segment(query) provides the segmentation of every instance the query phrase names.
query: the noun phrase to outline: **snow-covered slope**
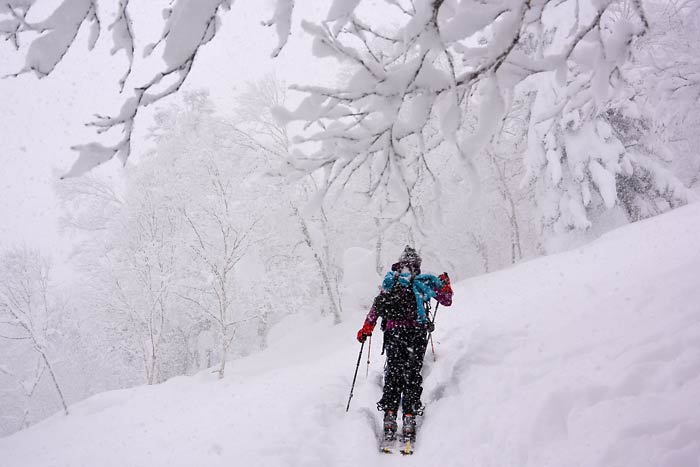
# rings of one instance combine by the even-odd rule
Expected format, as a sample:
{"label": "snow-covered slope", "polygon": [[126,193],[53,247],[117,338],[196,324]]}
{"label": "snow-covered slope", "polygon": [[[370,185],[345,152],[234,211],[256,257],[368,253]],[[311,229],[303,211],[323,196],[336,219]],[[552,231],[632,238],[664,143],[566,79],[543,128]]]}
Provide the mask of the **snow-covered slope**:
{"label": "snow-covered slope", "polygon": [[221,382],[211,373],[173,379],[162,385],[103,393],[73,406],[71,416],[58,415],[0,441],[0,466],[310,466],[371,465],[508,466],[609,466],[698,467],[700,457],[700,203],[609,233],[586,247],[459,283],[455,287],[455,305],[438,311],[436,339],[437,362],[426,356],[424,401],[429,407],[420,429],[418,450],[412,458],[397,459],[376,452],[374,431],[379,429],[379,415],[373,404],[379,399],[382,364],[376,335],[368,378],[364,360],[349,414],[344,410],[359,349],[353,337],[363,318],[359,312],[341,326],[292,320],[276,328],[268,351],[232,362],[230,374]]}

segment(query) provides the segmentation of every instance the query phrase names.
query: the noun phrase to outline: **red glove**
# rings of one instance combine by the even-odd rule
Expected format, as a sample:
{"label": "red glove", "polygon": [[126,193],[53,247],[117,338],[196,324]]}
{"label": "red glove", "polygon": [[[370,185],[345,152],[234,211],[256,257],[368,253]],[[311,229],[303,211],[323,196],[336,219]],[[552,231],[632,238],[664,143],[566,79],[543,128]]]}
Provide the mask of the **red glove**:
{"label": "red glove", "polygon": [[446,294],[448,293],[451,294],[453,293],[450,283],[450,279],[447,273],[446,271],[438,277],[442,282],[443,284],[441,291]]}
{"label": "red glove", "polygon": [[357,339],[360,343],[364,343],[367,337],[372,335],[373,330],[373,326],[367,323],[365,323],[362,328],[358,331],[357,335]]}

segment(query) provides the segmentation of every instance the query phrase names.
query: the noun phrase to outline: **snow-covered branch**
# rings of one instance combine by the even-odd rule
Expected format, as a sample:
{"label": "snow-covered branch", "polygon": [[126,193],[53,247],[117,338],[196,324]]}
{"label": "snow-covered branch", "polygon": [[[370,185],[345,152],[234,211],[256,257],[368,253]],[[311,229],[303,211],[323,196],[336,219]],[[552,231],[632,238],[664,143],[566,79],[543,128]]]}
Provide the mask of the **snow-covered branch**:
{"label": "snow-covered branch", "polygon": [[91,27],[88,48],[93,48],[101,32],[101,24],[97,14],[96,0],[63,0],[47,18],[41,21],[33,22],[27,20],[27,16],[35,5],[35,0],[10,0],[0,7],[0,14],[4,13],[12,18],[3,22],[4,27],[0,30],[19,50],[19,35],[30,33],[39,36],[32,39],[26,55],[25,66],[11,77],[30,72],[34,72],[39,78],[47,77],[63,59],[70,48],[84,23],[91,23]]}
{"label": "snow-covered branch", "polygon": [[112,32],[114,45],[110,52],[113,55],[122,49],[126,53],[129,65],[125,73],[119,81],[120,93],[124,90],[125,83],[132,71],[135,50],[134,41],[134,35],[132,22],[127,9],[130,0],[120,0],[118,13],[116,19],[110,24],[109,28]]}
{"label": "snow-covered branch", "polygon": [[[556,74],[563,86],[555,115],[581,108],[595,100],[586,110],[590,118],[604,105],[619,65],[625,61],[631,41],[645,32],[647,22],[640,6],[634,19],[627,22],[614,21],[610,12],[619,2],[600,2],[590,5],[593,13],[584,19],[576,2],[565,0],[557,2],[538,0],[484,2],[468,1],[456,3],[439,0],[413,1],[414,8],[401,7],[401,15],[393,20],[403,22],[397,30],[385,32],[386,25],[372,25],[349,9],[342,16],[319,25],[304,23],[303,28],[314,37],[314,50],[317,55],[333,57],[353,67],[354,73],[345,85],[337,87],[297,86],[293,88],[309,95],[294,112],[279,112],[280,119],[303,121],[306,128],[318,128],[299,139],[298,143],[316,143],[321,147],[310,155],[292,160],[295,169],[307,172],[322,169],[327,176],[323,192],[335,186],[341,190],[361,167],[369,167],[376,176],[369,192],[370,196],[400,191],[403,207],[396,211],[398,217],[411,213],[418,168],[427,150],[448,143],[463,162],[468,173],[472,171],[473,160],[499,130],[499,123],[509,111],[513,94],[526,83],[547,81],[547,76]],[[474,113],[478,124],[472,132],[466,132],[462,122]],[[550,38],[558,34],[556,44]],[[475,185],[477,174],[471,174]]]}
{"label": "snow-covered branch", "polygon": [[[78,160],[64,177],[78,176],[115,157],[125,163],[131,153],[132,137],[135,120],[140,110],[178,91],[188,77],[200,48],[213,39],[217,32],[220,10],[230,8],[230,0],[208,0],[204,2],[191,0],[179,0],[164,12],[167,19],[164,30],[159,41],[146,47],[146,56],[150,55],[156,48],[162,48],[166,68],[154,74],[151,79],[144,84],[133,88],[133,95],[124,102],[119,113],[113,116],[105,116],[97,115],[97,120],[86,124],[96,128],[99,134],[117,128],[121,130],[121,139],[115,144],[107,146],[99,143],[92,143],[74,146],[73,149],[79,152]],[[120,28],[118,48],[126,50],[129,58],[129,69],[120,82],[122,89],[131,69],[133,58],[133,39],[126,11],[127,3],[122,3],[116,25]]]}
{"label": "snow-covered branch", "polygon": [[278,38],[279,39],[278,44],[271,54],[273,58],[278,56],[286,44],[291,32],[291,25],[294,6],[294,0],[276,0],[276,6],[275,11],[271,19],[262,23],[264,26],[268,27],[275,26]]}
{"label": "snow-covered branch", "polygon": [[[78,152],[78,159],[64,177],[78,176],[116,157],[125,163],[131,153],[133,127],[140,110],[178,91],[189,75],[199,50],[216,36],[222,11],[230,9],[233,0],[174,0],[164,12],[165,26],[159,40],[145,48],[143,55],[146,60],[157,49],[162,52],[162,60],[142,83],[134,83],[116,115],[100,116],[88,125],[96,128],[99,134],[115,130],[121,133],[116,143],[93,142],[77,145],[71,148]],[[12,76],[33,72],[40,78],[50,75],[72,47],[79,32],[86,23],[90,25],[88,49],[92,50],[100,37],[102,29],[97,0],[62,0],[44,20],[34,22],[27,19],[32,13],[35,2],[31,0],[9,0],[0,7],[0,34],[20,49],[20,37],[27,36],[29,40],[24,67]],[[136,53],[134,29],[129,10],[129,0],[120,0],[114,19],[107,28],[112,32],[112,55],[123,50],[127,58],[126,70],[118,82],[120,92],[124,91],[132,73]]]}
{"label": "snow-covered branch", "polygon": [[[618,204],[614,180],[624,167],[615,132],[606,130],[605,115],[628,84],[622,72],[635,42],[648,33],[650,21],[641,0],[461,0],[392,0],[381,5],[365,0],[333,0],[323,22],[300,21],[301,26],[313,39],[312,52],[319,58],[332,57],[351,72],[343,84],[328,87],[309,83],[291,88],[307,95],[296,110],[277,109],[274,113],[279,122],[301,121],[304,133],[294,140],[299,150],[286,151],[289,142],[285,131],[269,133],[265,145],[248,136],[238,125],[231,127],[243,146],[277,156],[294,153],[284,168],[287,174],[321,174],[320,198],[333,189],[346,190],[354,179],[367,176],[371,181],[365,192],[391,220],[418,216],[416,197],[427,181],[437,186],[433,164],[449,150],[467,175],[474,195],[480,190],[475,160],[500,131],[517,95],[532,93],[537,110],[530,115],[526,159],[528,183],[544,182],[545,191],[579,190],[574,196],[560,197],[550,219],[566,219],[565,228],[588,228],[589,197],[599,196],[607,207]],[[112,33],[112,54],[123,50],[128,62],[118,88],[125,94],[118,113],[98,116],[86,125],[95,128],[101,140],[74,146],[79,158],[64,177],[76,176],[115,158],[124,162],[131,156],[134,127],[140,110],[181,90],[202,48],[216,36],[223,11],[230,9],[233,0],[173,0],[164,13],[164,27],[159,39],[139,53],[130,0],[119,0],[108,28]],[[10,0],[0,7],[0,34],[21,48],[24,36],[30,41],[23,73],[33,71],[42,77],[52,73],[72,45],[83,24],[91,27],[89,46],[93,48],[103,29],[97,0],[61,0],[44,21],[33,21],[34,0]],[[671,75],[664,90],[667,95],[697,103],[700,86],[691,53],[688,67],[678,70],[667,62],[668,54],[650,54],[654,73]],[[275,28],[280,40],[272,55],[278,56],[290,35],[295,4],[294,0],[276,0],[271,18],[263,24]],[[584,133],[595,140],[591,147],[605,148],[605,155],[579,154],[581,160],[569,160],[566,138]],[[266,122],[259,122],[263,132],[273,128]],[[569,176],[573,184],[563,187],[561,181]],[[149,60],[157,50],[162,60]],[[688,12],[698,14],[690,2]]]}

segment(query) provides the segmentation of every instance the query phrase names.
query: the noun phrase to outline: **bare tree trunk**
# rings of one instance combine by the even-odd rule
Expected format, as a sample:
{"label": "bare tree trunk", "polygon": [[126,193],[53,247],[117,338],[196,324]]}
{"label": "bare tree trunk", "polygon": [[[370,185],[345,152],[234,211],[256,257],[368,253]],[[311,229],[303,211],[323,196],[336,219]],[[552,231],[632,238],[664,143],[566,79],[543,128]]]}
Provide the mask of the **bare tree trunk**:
{"label": "bare tree trunk", "polygon": [[509,216],[511,228],[511,263],[514,264],[522,258],[522,253],[520,237],[520,231],[518,222],[516,214],[515,205],[513,201],[512,196],[509,196],[508,200],[510,207],[510,211]]}
{"label": "bare tree trunk", "polygon": [[270,309],[266,304],[263,310],[262,315],[258,323],[258,327],[257,331],[260,342],[261,348],[263,349],[267,347],[267,336],[269,329],[269,321]]}
{"label": "bare tree trunk", "polygon": [[694,188],[696,184],[700,181],[700,166],[698,166],[696,170],[696,172],[692,179],[690,181],[688,187],[692,189],[693,188]]}
{"label": "bare tree trunk", "polygon": [[506,204],[505,208],[511,229],[510,233],[511,241],[511,264],[514,264],[522,258],[522,252],[520,236],[520,230],[517,215],[516,207],[513,195],[507,183],[505,165],[501,166],[493,153],[488,150],[488,155],[497,176],[498,189],[503,199]]}
{"label": "bare tree trunk", "polygon": [[222,347],[221,363],[219,371],[219,380],[224,378],[228,349],[227,316],[228,302],[226,290],[227,278],[227,272],[224,270],[221,276],[219,276],[221,290],[217,294],[219,298],[219,309],[221,332],[221,349]]}
{"label": "bare tree trunk", "polygon": [[70,414],[62,391],[58,383],[56,376],[52,367],[43,349],[37,348],[50,374],[55,388],[58,394],[65,413],[66,415]]}
{"label": "bare tree trunk", "polygon": [[[42,361],[40,358],[37,362],[37,366],[33,384],[27,392],[25,385],[21,385],[26,392],[27,401],[23,414],[22,418],[19,424],[20,429],[27,428],[29,425],[29,418],[31,411],[31,407],[30,402],[44,373],[46,369],[46,365],[42,365]],[[8,375],[15,376],[9,373],[3,372]]]}
{"label": "bare tree trunk", "polygon": [[305,242],[311,250],[316,261],[321,275],[324,288],[328,297],[335,323],[337,324],[341,322],[341,315],[340,310],[335,298],[329,275],[327,269],[322,260],[314,248],[308,228],[307,224],[299,212],[296,206],[292,204],[292,209],[299,221],[301,227]]}
{"label": "bare tree trunk", "polygon": [[375,245],[375,251],[376,255],[375,262],[375,268],[380,277],[383,273],[383,265],[381,260],[383,245],[383,240],[382,233],[380,229],[380,224],[379,220],[375,217],[375,225],[377,229],[377,239]]}
{"label": "bare tree trunk", "polygon": [[156,368],[156,356],[154,351],[151,356],[150,374],[149,379],[149,385],[154,385],[157,381],[155,376]]}
{"label": "bare tree trunk", "polygon": [[488,252],[488,248],[484,241],[478,236],[472,232],[468,232],[467,235],[469,236],[473,243],[477,252],[480,256],[482,261],[482,265],[484,273],[488,273],[490,269],[489,259]]}
{"label": "bare tree trunk", "polygon": [[220,367],[218,371],[219,375],[219,379],[223,379],[225,374],[225,368],[226,364],[228,347],[226,344],[226,340],[227,338],[226,333],[225,326],[222,326],[222,354]]}

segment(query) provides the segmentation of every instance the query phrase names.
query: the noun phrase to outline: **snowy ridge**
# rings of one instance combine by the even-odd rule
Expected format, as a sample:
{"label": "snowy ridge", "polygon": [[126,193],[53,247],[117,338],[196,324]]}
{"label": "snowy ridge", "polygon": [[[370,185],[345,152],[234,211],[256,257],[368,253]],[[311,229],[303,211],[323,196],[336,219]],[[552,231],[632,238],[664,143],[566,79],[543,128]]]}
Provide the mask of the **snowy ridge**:
{"label": "snowy ridge", "polygon": [[71,407],[71,416],[59,415],[0,440],[2,466],[230,466],[234,465],[279,466],[383,465],[498,466],[697,466],[700,455],[700,255],[696,240],[700,225],[699,202],[661,216],[621,228],[580,249],[528,262],[513,268],[455,284],[455,305],[439,310],[435,338],[437,362],[426,356],[424,401],[429,405],[420,430],[417,454],[400,460],[376,453],[374,431],[380,425],[374,404],[379,397],[382,363],[376,334],[368,378],[364,355],[350,412],[344,411],[359,347],[353,337],[363,318],[360,311],[340,326],[294,319],[276,328],[267,351],[233,362],[224,382],[206,371],[194,377],[177,377],[161,385],[102,393]]}

